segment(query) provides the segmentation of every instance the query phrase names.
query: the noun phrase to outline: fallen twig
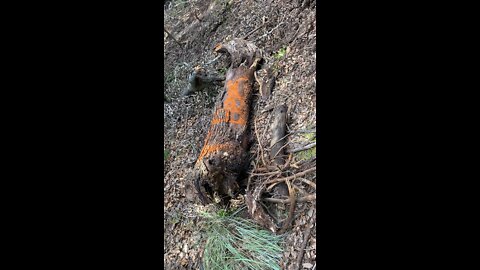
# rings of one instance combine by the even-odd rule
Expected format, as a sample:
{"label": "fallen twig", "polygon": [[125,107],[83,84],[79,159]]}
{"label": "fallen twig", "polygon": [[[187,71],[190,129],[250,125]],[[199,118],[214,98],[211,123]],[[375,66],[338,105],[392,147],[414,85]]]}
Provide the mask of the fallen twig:
{"label": "fallen twig", "polygon": [[212,60],[208,62],[205,64],[203,65],[205,66],[209,65],[217,61],[222,55],[221,54],[219,55]]}
{"label": "fallen twig", "polygon": [[312,143],[302,147],[290,150],[285,151],[288,153],[294,153],[307,150],[316,146],[316,142],[315,142],[313,143]]}
{"label": "fallen twig", "polygon": [[297,186],[298,185],[293,184],[293,186],[297,191],[303,195],[304,195],[308,194],[302,189]]}
{"label": "fallen twig", "polygon": [[268,172],[274,172],[279,170],[283,171],[289,167],[292,159],[292,154],[290,154],[288,159],[286,163],[284,165],[280,166],[272,166],[258,167],[253,170],[253,173]]}
{"label": "fallen twig", "polygon": [[[277,156],[286,146],[290,144],[290,142],[288,142],[284,144],[273,157],[274,158],[278,157]],[[287,135],[283,137],[289,136]]]}
{"label": "fallen twig", "polygon": [[252,176],[260,176],[273,175],[280,174],[283,172],[279,171],[272,171],[274,172],[258,173],[251,173]]}
{"label": "fallen twig", "polygon": [[194,10],[193,14],[194,12],[194,16],[198,21],[202,22],[202,20],[198,17],[197,12],[197,10]]}
{"label": "fallen twig", "polygon": [[306,170],[295,174],[287,177],[274,179],[269,181],[265,182],[265,184],[269,184],[274,183],[285,181],[297,178],[298,177],[302,176],[310,172],[315,171],[316,171],[316,166],[313,167]]}
{"label": "fallen twig", "polygon": [[307,228],[305,232],[305,234],[300,252],[297,258],[296,264],[297,268],[297,270],[300,269],[302,269],[301,264],[305,251],[305,249],[309,239],[311,231],[312,228],[309,226],[307,226]]}
{"label": "fallen twig", "polygon": [[283,165],[281,169],[283,170],[281,171],[285,170],[289,166],[293,156],[294,155],[290,154],[288,159],[286,163]]}
{"label": "fallen twig", "polygon": [[253,171],[254,173],[259,172],[269,172],[274,170],[278,170],[278,167],[274,166],[267,166],[263,167],[255,168]]}
{"label": "fallen twig", "polygon": [[306,179],[302,178],[298,177],[300,178],[296,178],[296,179],[301,181],[311,186],[316,189],[316,184]]}
{"label": "fallen twig", "polygon": [[164,30],[168,35],[168,37],[171,37],[178,45],[183,46],[183,44],[178,41],[164,26]]}
{"label": "fallen twig", "polygon": [[297,133],[316,133],[316,130],[315,129],[312,129],[308,130],[297,130],[290,132],[290,134]]}
{"label": "fallen twig", "polygon": [[266,24],[262,23],[261,25],[256,28],[245,35],[242,39],[246,39],[252,34],[261,28]]}
{"label": "fallen twig", "polygon": [[301,160],[290,166],[295,167],[296,165],[296,169],[297,168],[301,166],[304,166],[306,164],[310,164],[316,160],[316,156],[313,156],[312,158],[305,160]]}
{"label": "fallen twig", "polygon": [[275,27],[270,30],[270,31],[254,40],[253,42],[255,42],[268,35],[269,35],[276,29],[280,26],[286,23],[284,22],[279,23],[276,27]]}
{"label": "fallen twig", "polygon": [[[291,200],[289,199],[268,198],[267,198],[262,199],[265,201],[277,203],[282,203],[287,204],[291,202]],[[316,200],[316,194],[312,194],[310,195],[309,195],[296,199],[296,202],[306,202]]]}

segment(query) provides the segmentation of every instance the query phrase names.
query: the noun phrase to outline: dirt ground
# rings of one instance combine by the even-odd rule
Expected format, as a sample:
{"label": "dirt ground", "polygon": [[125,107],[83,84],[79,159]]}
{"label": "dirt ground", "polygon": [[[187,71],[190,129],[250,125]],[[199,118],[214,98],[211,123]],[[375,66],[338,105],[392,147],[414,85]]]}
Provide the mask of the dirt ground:
{"label": "dirt ground", "polygon": [[[164,32],[164,91],[168,102],[164,102],[164,154],[165,158],[164,167],[164,257],[165,269],[201,269],[202,243],[201,233],[198,229],[201,221],[197,214],[203,207],[194,192],[194,188],[188,176],[200,152],[209,126],[216,97],[220,90],[218,86],[185,97],[181,95],[188,86],[188,78],[195,66],[200,65],[213,74],[224,74],[227,67],[227,56],[218,56],[213,51],[214,45],[236,38],[244,38],[249,32],[247,39],[264,51],[265,65],[271,67],[276,76],[276,83],[269,100],[254,99],[252,112],[257,133],[253,132],[254,143],[250,150],[253,167],[259,164],[261,152],[266,156],[271,137],[269,130],[272,108],[284,102],[288,107],[288,129],[289,133],[287,149],[297,149],[316,139],[304,132],[294,132],[316,129],[316,79],[316,32],[315,1],[290,1],[268,0],[259,1],[215,0],[203,0],[183,1],[175,0],[164,3],[164,27],[174,38]],[[281,262],[282,269],[297,269],[295,265],[308,226],[312,228],[308,240],[300,269],[316,269],[316,209],[314,200],[297,204],[292,227],[286,234],[283,258]],[[294,154],[291,163],[316,159],[316,151],[311,150]],[[300,195],[315,194],[315,187],[297,181]],[[302,177],[315,184],[316,171]]]}

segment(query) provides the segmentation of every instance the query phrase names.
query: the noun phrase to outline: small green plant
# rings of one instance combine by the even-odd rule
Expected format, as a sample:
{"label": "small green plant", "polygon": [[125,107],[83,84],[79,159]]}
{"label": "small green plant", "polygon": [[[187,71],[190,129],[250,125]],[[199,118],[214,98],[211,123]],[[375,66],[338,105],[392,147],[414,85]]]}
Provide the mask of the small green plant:
{"label": "small green plant", "polygon": [[165,160],[168,159],[170,152],[169,150],[164,150],[164,158]]}
{"label": "small green plant", "polygon": [[314,133],[304,133],[306,134],[301,135],[309,141],[315,141],[316,139],[316,134]]}
{"label": "small green plant", "polygon": [[278,52],[274,54],[274,58],[278,60],[282,58],[286,55],[286,47],[282,47]]}
{"label": "small green plant", "polygon": [[227,68],[223,67],[225,68],[218,69],[219,74],[224,75],[226,74]]}
{"label": "small green plant", "polygon": [[238,270],[242,269],[259,270],[265,270],[269,269],[280,270],[279,261],[282,255],[282,250],[280,246],[282,240],[281,236],[274,235],[270,232],[260,228],[251,221],[238,217],[226,210],[220,210],[215,214],[205,212],[201,214],[206,220],[206,231],[207,239],[204,252],[203,263],[205,270]]}
{"label": "small green plant", "polygon": [[225,217],[229,214],[228,211],[229,210],[221,209],[217,212],[217,215],[221,218]]}

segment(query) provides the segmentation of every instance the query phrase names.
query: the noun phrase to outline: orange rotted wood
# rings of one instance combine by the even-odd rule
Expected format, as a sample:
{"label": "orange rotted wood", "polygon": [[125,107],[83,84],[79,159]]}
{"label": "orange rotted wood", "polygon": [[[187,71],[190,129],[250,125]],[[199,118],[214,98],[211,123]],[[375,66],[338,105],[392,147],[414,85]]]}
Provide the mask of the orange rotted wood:
{"label": "orange rotted wood", "polygon": [[[216,50],[230,53],[232,57],[232,65],[227,72],[225,86],[217,101],[208,132],[205,141],[204,146],[197,160],[195,166],[198,171],[200,179],[203,185],[208,185],[211,190],[224,197],[231,196],[237,191],[239,186],[237,182],[239,174],[243,171],[248,163],[247,150],[247,145],[248,137],[247,132],[248,122],[251,104],[252,86],[254,79],[253,74],[260,58],[254,57],[256,52],[251,50],[253,48],[250,43],[246,48],[250,50],[240,50],[237,48],[243,48],[238,41],[234,41],[225,45],[217,45]],[[204,200],[198,184],[197,189],[202,200]]]}

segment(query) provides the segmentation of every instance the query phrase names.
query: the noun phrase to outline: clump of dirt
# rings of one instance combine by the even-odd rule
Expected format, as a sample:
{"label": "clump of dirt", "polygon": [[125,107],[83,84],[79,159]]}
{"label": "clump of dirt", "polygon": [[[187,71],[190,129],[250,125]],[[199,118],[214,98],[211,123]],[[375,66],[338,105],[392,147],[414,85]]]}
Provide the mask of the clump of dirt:
{"label": "clump of dirt", "polygon": [[[269,99],[262,101],[257,90],[252,113],[256,131],[252,133],[255,142],[250,149],[252,164],[251,168],[264,166],[262,159],[268,160],[271,135],[270,127],[273,108],[281,104],[287,104],[287,129],[289,133],[286,149],[290,151],[316,142],[315,136],[316,118],[316,79],[316,34],[315,1],[286,1],[276,0],[254,1],[222,0],[201,0],[185,1],[174,0],[164,3],[164,26],[169,34],[164,33],[164,92],[169,102],[164,103],[164,155],[165,159],[164,184],[164,255],[165,269],[201,269],[202,239],[198,227],[201,220],[197,213],[203,209],[194,191],[194,187],[189,176],[201,149],[210,123],[216,97],[222,87],[216,85],[188,96],[182,95],[188,87],[188,79],[195,66],[200,65],[211,73],[224,75],[230,61],[226,55],[212,53],[215,45],[232,39],[245,37],[264,51],[265,61],[264,68],[270,68],[276,78],[274,87]],[[296,269],[296,261],[301,249],[307,227],[312,227],[300,269],[315,269],[316,247],[316,236],[315,201],[298,202],[291,229],[287,231],[283,257],[281,264],[282,269]],[[296,181],[295,185],[300,188],[299,197],[315,193],[315,188],[306,182],[315,183],[315,172],[302,176],[306,181]],[[291,164],[308,163],[316,158],[316,147],[292,154]],[[284,207],[288,213],[289,206],[285,203]],[[294,166],[289,174],[296,173]],[[258,176],[255,181],[263,181]],[[257,83],[253,88],[258,89]]]}

